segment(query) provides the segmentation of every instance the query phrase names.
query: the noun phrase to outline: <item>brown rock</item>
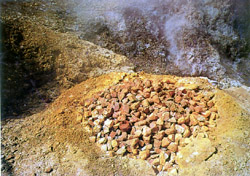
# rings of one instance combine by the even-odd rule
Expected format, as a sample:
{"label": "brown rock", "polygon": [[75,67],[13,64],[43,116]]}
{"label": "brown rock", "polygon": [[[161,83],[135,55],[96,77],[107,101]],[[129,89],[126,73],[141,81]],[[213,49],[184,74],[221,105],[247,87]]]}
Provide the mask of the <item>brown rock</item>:
{"label": "brown rock", "polygon": [[155,103],[159,104],[160,103],[160,99],[159,99],[158,95],[154,95],[152,98],[152,101]]}
{"label": "brown rock", "polygon": [[154,139],[154,147],[156,148],[160,148],[162,142],[160,140]]}
{"label": "brown rock", "polygon": [[168,134],[168,138],[172,141],[174,142],[175,140],[175,135],[174,134],[170,134],[169,136]]}
{"label": "brown rock", "polygon": [[151,135],[152,131],[150,130],[152,129],[146,126],[144,128],[143,126],[143,131],[142,132],[143,136],[147,136]]}
{"label": "brown rock", "polygon": [[139,138],[134,138],[136,139],[132,139],[131,144],[132,147],[134,148],[135,145],[138,144],[139,140]]}
{"label": "brown rock", "polygon": [[169,128],[171,129],[167,129],[166,128],[165,133],[168,135],[176,133],[176,130],[174,128]]}
{"label": "brown rock", "polygon": [[151,81],[150,80],[146,80],[144,83],[145,87],[147,88],[151,87]]}
{"label": "brown rock", "polygon": [[121,113],[124,114],[129,114],[130,111],[130,107],[128,105],[124,104],[123,104],[121,108]]}
{"label": "brown rock", "polygon": [[116,136],[116,132],[114,131],[113,130],[110,134],[110,136],[112,139]]}
{"label": "brown rock", "polygon": [[126,120],[126,115],[123,114],[118,117],[118,121],[121,121],[122,122]]}
{"label": "brown rock", "polygon": [[148,117],[149,120],[153,121],[158,119],[158,117],[153,113],[151,113]]}
{"label": "brown rock", "polygon": [[162,145],[161,143],[162,147],[167,147],[171,142],[171,140],[166,137],[164,137],[162,141]]}
{"label": "brown rock", "polygon": [[194,107],[195,112],[199,113],[203,111],[203,107],[199,106],[195,106],[197,107]]}
{"label": "brown rock", "polygon": [[190,136],[191,134],[190,130],[189,129],[188,127],[187,130],[186,128],[183,134],[183,137],[186,138]]}
{"label": "brown rock", "polygon": [[180,103],[182,99],[182,97],[180,96],[176,96],[175,98],[175,102],[178,103]]}
{"label": "brown rock", "polygon": [[168,149],[172,152],[177,152],[178,150],[178,145],[175,143],[171,142],[168,147]]}
{"label": "brown rock", "polygon": [[198,121],[192,113],[190,116],[190,125],[193,126],[197,125],[198,123]]}
{"label": "brown rock", "polygon": [[141,103],[144,107],[148,107],[150,105],[147,99],[144,99]]}
{"label": "brown rock", "polygon": [[131,109],[134,110],[138,109],[140,105],[140,102],[135,102],[137,103],[133,103],[131,106]]}
{"label": "brown rock", "polygon": [[207,119],[211,114],[211,112],[209,111],[205,111],[207,112],[203,112],[202,115]]}
{"label": "brown rock", "polygon": [[157,158],[156,159],[155,158],[151,164],[155,166],[161,165],[160,164],[160,160],[161,159]]}
{"label": "brown rock", "polygon": [[146,143],[144,144],[149,144],[150,142],[151,136],[143,136],[143,141]]}
{"label": "brown rock", "polygon": [[177,124],[184,124],[186,122],[184,117],[182,116],[183,117],[179,118],[177,122],[179,123]]}
{"label": "brown rock", "polygon": [[150,126],[152,133],[156,133],[159,129],[157,126],[156,121],[154,121],[150,123]]}
{"label": "brown rock", "polygon": [[163,131],[159,131],[158,133],[153,136],[153,138],[160,140],[162,140],[165,134],[165,132]]}
{"label": "brown rock", "polygon": [[164,121],[165,121],[169,120],[170,116],[170,113],[168,112],[164,112],[162,115]]}
{"label": "brown rock", "polygon": [[128,132],[131,128],[131,127],[128,121],[124,121],[120,123],[119,127],[122,132]]}
{"label": "brown rock", "polygon": [[163,118],[159,118],[156,123],[158,125],[163,125],[164,123]]}
{"label": "brown rock", "polygon": [[142,120],[140,121],[135,123],[135,126],[142,126],[147,124],[147,121],[146,120]]}
{"label": "brown rock", "polygon": [[140,121],[140,119],[134,116],[130,118],[130,122],[132,122],[132,123]]}
{"label": "brown rock", "polygon": [[139,118],[141,114],[141,112],[135,112],[134,115],[135,117]]}
{"label": "brown rock", "polygon": [[146,151],[140,151],[139,154],[140,159],[146,160],[150,155],[150,151],[148,150],[144,150]]}

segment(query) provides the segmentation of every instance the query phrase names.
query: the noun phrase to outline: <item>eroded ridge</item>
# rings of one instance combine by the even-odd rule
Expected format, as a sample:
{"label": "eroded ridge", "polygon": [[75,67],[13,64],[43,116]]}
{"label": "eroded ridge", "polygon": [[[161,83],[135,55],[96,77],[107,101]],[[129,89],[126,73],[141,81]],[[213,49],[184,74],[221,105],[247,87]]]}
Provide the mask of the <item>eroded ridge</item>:
{"label": "eroded ridge", "polygon": [[92,135],[89,139],[91,142],[99,144],[102,150],[111,156],[118,155],[126,155],[130,158],[147,160],[157,172],[163,171],[174,172],[178,172],[178,165],[175,160],[177,152],[183,147],[189,143],[191,137],[196,137],[200,131],[207,135],[207,131],[216,126],[215,120],[218,116],[217,111],[214,105],[214,93],[201,90],[197,87],[189,88],[176,85],[176,81],[171,79],[164,81],[154,81],[146,79],[137,78],[126,80],[112,86],[105,90],[100,92],[91,98],[81,102],[82,110],[82,116],[86,125],[92,130]]}

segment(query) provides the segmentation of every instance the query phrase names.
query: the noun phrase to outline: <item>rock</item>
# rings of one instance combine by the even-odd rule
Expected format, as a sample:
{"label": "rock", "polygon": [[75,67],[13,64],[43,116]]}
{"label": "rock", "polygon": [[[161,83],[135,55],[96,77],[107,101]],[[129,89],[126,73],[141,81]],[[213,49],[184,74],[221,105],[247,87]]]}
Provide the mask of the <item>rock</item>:
{"label": "rock", "polygon": [[172,152],[177,152],[178,150],[178,145],[175,143],[171,142],[168,146],[167,148]]}
{"label": "rock", "polygon": [[144,150],[146,151],[140,151],[139,154],[140,159],[145,160],[150,156],[150,151],[148,150]]}
{"label": "rock", "polygon": [[182,134],[176,134],[175,137],[175,142],[179,143],[179,142],[182,138]]}
{"label": "rock", "polygon": [[90,137],[89,138],[89,139],[91,143],[95,143],[96,141],[96,136],[92,136]]}
{"label": "rock", "polygon": [[49,167],[45,169],[45,173],[51,173],[53,170],[53,168],[51,167]]}
{"label": "rock", "polygon": [[123,114],[121,115],[117,118],[118,120],[119,121],[124,122],[122,121],[126,121],[126,115]]}
{"label": "rock", "polygon": [[146,80],[144,83],[144,86],[147,88],[151,87],[151,81],[150,80]]}
{"label": "rock", "polygon": [[155,121],[151,122],[149,126],[150,126],[152,133],[156,133],[159,129]]}
{"label": "rock", "polygon": [[125,93],[124,92],[120,92],[119,94],[118,92],[118,98],[120,102],[122,101],[125,96]]}
{"label": "rock", "polygon": [[127,95],[128,98],[131,103],[136,101],[136,99],[135,95],[134,95],[130,93],[130,94]]}
{"label": "rock", "polygon": [[149,144],[150,142],[151,136],[143,136],[143,141],[146,143],[144,144]]}
{"label": "rock", "polygon": [[142,131],[140,130],[136,130],[134,136],[136,138],[138,138],[142,136]]}
{"label": "rock", "polygon": [[147,107],[150,105],[147,99],[145,99],[141,102],[142,106]]}
{"label": "rock", "polygon": [[107,142],[106,138],[102,138],[98,140],[99,145],[100,144],[103,144]]}
{"label": "rock", "polygon": [[128,106],[129,105],[123,104],[121,108],[121,113],[127,115],[125,114],[129,114],[130,111],[130,107]]}
{"label": "rock", "polygon": [[108,149],[107,144],[105,144],[101,146],[101,150],[105,152],[109,150]]}
{"label": "rock", "polygon": [[140,104],[140,102],[135,102],[137,103],[134,103],[130,106],[132,110],[137,110],[139,108]]}
{"label": "rock", "polygon": [[161,165],[160,164],[160,160],[161,159],[157,158],[156,159],[155,158],[151,164],[155,166]]}
{"label": "rock", "polygon": [[127,120],[122,122],[121,122],[119,126],[120,130],[123,132],[128,132],[131,128],[131,127],[128,121]]}
{"label": "rock", "polygon": [[165,164],[167,159],[168,159],[169,155],[163,151],[162,151],[159,156],[161,166],[162,165],[164,165]]}
{"label": "rock", "polygon": [[164,123],[163,119],[161,118],[159,118],[156,123],[158,125],[163,125]]}
{"label": "rock", "polygon": [[160,140],[162,140],[163,136],[164,138],[165,132],[166,131],[160,131],[154,135],[153,138]]}
{"label": "rock", "polygon": [[183,134],[183,137],[186,138],[190,136],[191,134],[190,130],[189,129],[188,127],[187,130],[186,128]]}
{"label": "rock", "polygon": [[108,119],[104,122],[104,126],[109,127],[107,128],[112,128],[113,126],[113,120]]}
{"label": "rock", "polygon": [[175,128],[178,134],[179,132],[180,134],[184,133],[185,129],[181,126],[179,125],[175,125]]}
{"label": "rock", "polygon": [[116,154],[119,155],[124,155],[126,151],[126,147],[124,146],[122,147],[116,151]]}
{"label": "rock", "polygon": [[177,176],[178,174],[177,169],[175,168],[169,168],[168,171],[168,175],[171,176]]}
{"label": "rock", "polygon": [[197,118],[198,121],[202,122],[206,121],[206,120],[204,116],[198,115]]}
{"label": "rock", "polygon": [[154,139],[154,147],[156,148],[160,148],[162,142],[160,140],[156,139]]}
{"label": "rock", "polygon": [[159,99],[158,95],[154,95],[152,98],[152,101],[155,103],[159,104],[160,103],[160,99]]}
{"label": "rock", "polygon": [[195,112],[199,113],[203,111],[203,107],[199,106],[195,106],[197,107],[194,107]]}
{"label": "rock", "polygon": [[182,117],[178,119],[177,123],[180,124],[184,124],[186,121],[184,117]]}
{"label": "rock", "polygon": [[174,123],[176,123],[176,119],[173,117],[171,118],[167,121]]}
{"label": "rock", "polygon": [[111,146],[114,148],[118,147],[118,142],[116,140],[112,140],[111,142]]}
{"label": "rock", "polygon": [[153,113],[151,113],[148,117],[149,120],[154,121],[158,119],[158,117]]}
{"label": "rock", "polygon": [[110,136],[112,139],[116,136],[116,132],[114,131],[113,130],[110,134]]}
{"label": "rock", "polygon": [[194,115],[192,113],[190,116],[190,125],[193,126],[197,125],[198,123],[198,122]]}
{"label": "rock", "polygon": [[175,141],[175,135],[174,134],[170,134],[169,136],[168,134],[168,139],[171,141]]}
{"label": "rock", "polygon": [[178,103],[180,103],[182,99],[182,97],[180,96],[176,96],[175,98],[175,102]]}
{"label": "rock", "polygon": [[166,129],[165,132],[167,135],[173,134],[177,133],[176,132],[175,128],[169,128],[171,129]]}

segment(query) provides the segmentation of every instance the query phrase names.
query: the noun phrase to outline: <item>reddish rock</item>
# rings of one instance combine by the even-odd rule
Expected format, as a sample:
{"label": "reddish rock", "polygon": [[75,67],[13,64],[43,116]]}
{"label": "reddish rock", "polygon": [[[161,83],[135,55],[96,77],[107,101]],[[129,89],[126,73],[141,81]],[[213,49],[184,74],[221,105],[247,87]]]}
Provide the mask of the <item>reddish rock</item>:
{"label": "reddish rock", "polygon": [[144,144],[149,144],[150,142],[151,136],[143,136],[143,141],[146,143]]}
{"label": "reddish rock", "polygon": [[143,136],[147,136],[151,135],[151,128],[150,128],[146,126],[144,127],[142,132]]}
{"label": "reddish rock", "polygon": [[171,96],[169,97],[173,97],[175,95],[175,91],[170,91],[167,93]]}
{"label": "reddish rock", "polygon": [[122,122],[121,122],[119,126],[120,130],[124,132],[128,132],[131,128],[131,127],[128,121],[124,121]]}
{"label": "reddish rock", "polygon": [[154,151],[158,154],[159,154],[163,151],[159,148],[155,148]]}

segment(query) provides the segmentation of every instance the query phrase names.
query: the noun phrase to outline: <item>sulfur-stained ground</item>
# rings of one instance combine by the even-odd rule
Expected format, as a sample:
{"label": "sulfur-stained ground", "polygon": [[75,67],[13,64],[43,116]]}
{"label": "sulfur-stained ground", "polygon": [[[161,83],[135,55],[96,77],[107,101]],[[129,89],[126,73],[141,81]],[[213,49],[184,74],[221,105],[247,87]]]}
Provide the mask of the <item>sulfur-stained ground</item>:
{"label": "sulfur-stained ground", "polygon": [[[181,78],[172,76],[152,75],[141,73],[140,74],[134,73],[130,74],[122,73],[111,73],[95,78],[91,78],[79,84],[64,92],[51,104],[44,110],[31,116],[20,119],[7,120],[2,122],[2,155],[3,167],[2,174],[7,176],[9,172],[13,175],[155,175],[155,173],[149,164],[142,160],[129,159],[125,157],[106,157],[95,144],[89,143],[89,132],[85,130],[82,124],[76,121],[80,102],[85,99],[90,97],[99,91],[130,77],[137,76],[154,80],[174,79],[177,81],[176,85],[192,86],[196,86],[205,91],[211,91],[215,92],[216,105],[220,117],[217,121],[217,126],[213,131],[209,132],[209,137],[199,136],[191,140],[192,142],[185,147],[181,149],[178,155],[179,175],[250,175],[250,155],[249,151],[250,147],[249,133],[250,117],[248,112],[242,108],[235,98],[229,95],[224,91],[213,88],[207,81],[199,78]],[[244,103],[250,103],[248,98]],[[159,173],[163,175],[167,173]]]}

